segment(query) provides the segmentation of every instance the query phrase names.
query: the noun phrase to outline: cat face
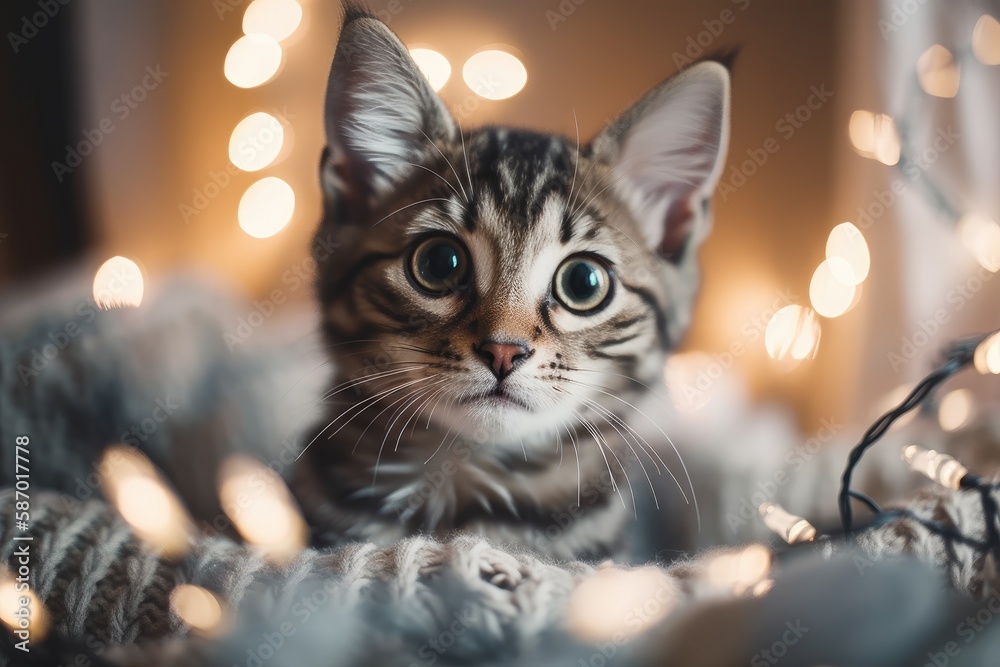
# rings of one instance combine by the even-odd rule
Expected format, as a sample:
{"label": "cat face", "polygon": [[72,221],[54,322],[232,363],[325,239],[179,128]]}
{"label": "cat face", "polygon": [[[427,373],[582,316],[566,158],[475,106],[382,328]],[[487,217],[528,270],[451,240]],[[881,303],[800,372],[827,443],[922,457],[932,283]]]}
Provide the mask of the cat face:
{"label": "cat face", "polygon": [[694,254],[708,230],[708,200],[722,166],[728,132],[728,71],[712,61],[693,66],[653,90],[585,146],[570,138],[506,128],[461,129],[420,73],[400,41],[384,24],[362,11],[349,8],[331,72],[326,104],[328,146],[321,165],[327,212],[316,245],[336,249],[320,260],[319,296],[339,380],[349,382],[351,399],[396,417],[398,429],[418,420],[520,450],[547,442],[562,429],[620,411],[623,402],[660,379],[665,354],[686,329],[697,281]]}

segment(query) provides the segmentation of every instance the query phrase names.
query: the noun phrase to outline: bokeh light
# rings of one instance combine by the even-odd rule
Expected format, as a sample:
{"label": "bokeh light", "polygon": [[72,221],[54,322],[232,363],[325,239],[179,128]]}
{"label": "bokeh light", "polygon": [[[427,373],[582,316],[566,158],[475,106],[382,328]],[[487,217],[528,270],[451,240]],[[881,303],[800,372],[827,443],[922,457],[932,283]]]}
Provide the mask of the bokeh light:
{"label": "bokeh light", "polygon": [[938,407],[938,418],[941,428],[946,431],[955,431],[965,425],[973,415],[974,409],[974,399],[971,391],[963,388],[950,391],[941,398]]}
{"label": "bokeh light", "polygon": [[253,88],[268,82],[278,73],[282,62],[282,48],[274,38],[263,34],[242,35],[232,46],[227,53],[224,66],[224,72],[227,79],[234,85],[241,88]]}
{"label": "bokeh light", "polygon": [[414,48],[409,50],[412,58],[428,81],[433,90],[438,91],[446,84],[450,77],[452,70],[451,66],[447,58],[437,51],[426,48]]}
{"label": "bokeh light", "polygon": [[[580,583],[573,592],[566,610],[566,625],[569,632],[579,639],[591,643],[608,641],[615,637],[631,637],[645,630],[668,615],[683,594],[663,570],[655,567],[643,567],[632,570],[627,570],[614,567],[607,567],[598,570]],[[634,614],[637,608],[645,612],[639,615]]]}
{"label": "bokeh light", "polygon": [[1000,65],[1000,21],[989,15],[983,15],[977,22],[973,31],[972,47],[975,55],[979,61],[986,65]]}
{"label": "bokeh light", "polygon": [[977,371],[984,375],[989,374],[1000,374],[1000,332],[991,335],[982,341],[977,347],[974,354],[974,364]]}
{"label": "bokeh light", "polygon": [[833,257],[826,260],[819,265],[814,273],[810,283],[810,301],[814,310],[821,316],[829,318],[836,318],[848,312],[855,303],[857,285],[842,282],[837,275],[852,275],[853,270],[850,264],[840,257]]}
{"label": "bokeh light", "polygon": [[13,632],[28,630],[33,644],[41,642],[47,634],[49,626],[48,614],[44,606],[31,588],[20,590],[19,584],[15,578],[6,573],[0,572],[0,622]]}
{"label": "bokeh light", "polygon": [[103,263],[96,273],[93,284],[93,296],[98,307],[105,309],[125,307],[137,307],[141,304],[144,293],[144,282],[141,270],[135,262],[122,256],[115,256]]}
{"label": "bokeh light", "polygon": [[1000,226],[994,221],[984,216],[973,213],[968,213],[960,220],[958,228],[959,237],[966,250],[971,253],[982,267],[994,273],[1000,270]]}
{"label": "bokeh light", "polygon": [[898,163],[900,155],[900,140],[893,120],[889,115],[863,110],[858,110],[852,113],[849,124],[849,134],[851,142],[856,152],[865,157],[877,160],[888,166],[892,166]]}
{"label": "bokeh light", "polygon": [[774,502],[766,502],[759,506],[758,511],[765,525],[789,544],[811,541],[815,538],[817,532],[814,526],[802,517],[792,514]]}
{"label": "bokeh light", "polygon": [[491,49],[479,52],[470,57],[463,66],[463,78],[466,83],[477,95],[490,100],[500,100],[512,97],[523,89],[527,81],[527,70],[520,60],[512,54],[501,50]]}
{"label": "bokeh light", "polygon": [[256,171],[264,168],[273,163],[279,155],[283,146],[285,132],[282,123],[274,116],[265,112],[257,112],[251,114],[238,123],[231,136],[229,146],[229,156],[232,164],[245,171]]}
{"label": "bokeh light", "polygon": [[931,95],[946,98],[954,97],[958,92],[960,80],[960,68],[952,53],[946,48],[939,44],[935,44],[925,50],[918,60],[917,65],[918,80],[924,91]]}
{"label": "bokeh light", "polygon": [[244,13],[243,22],[243,29],[245,34],[250,35],[260,34],[265,35],[278,42],[285,40],[295,32],[301,23],[303,15],[302,6],[295,0],[253,0]]}
{"label": "bokeh light", "polygon": [[183,506],[166,484],[156,469],[143,454],[132,448],[120,444],[106,449],[98,468],[102,471],[101,482],[103,491],[122,517],[134,530],[137,536],[158,552],[168,557],[180,556],[187,552],[192,529],[190,520]]}
{"label": "bokeh light", "polygon": [[829,269],[833,271],[838,281],[851,285],[858,285],[866,279],[870,270],[870,255],[868,246],[862,233],[855,225],[849,222],[845,222],[834,227],[829,236],[826,247],[826,259],[838,258],[843,261],[831,263]]}
{"label": "bokeh light", "polygon": [[738,552],[722,554],[709,561],[706,570],[706,577],[709,583],[719,588],[730,591],[739,595],[751,590],[766,578],[771,568],[772,555],[770,551],[762,545],[754,544],[747,547]]}
{"label": "bokeh light", "polygon": [[803,360],[815,357],[821,337],[821,327],[817,316],[811,309],[797,305],[789,305],[779,309],[768,322],[765,331],[765,348],[769,356],[776,360]]}
{"label": "bokeh light", "polygon": [[199,586],[188,584],[180,584],[171,592],[170,601],[171,607],[180,619],[191,628],[202,634],[212,634],[221,627],[224,617],[223,607],[213,593]]}
{"label": "bokeh light", "polygon": [[305,547],[308,533],[306,525],[295,502],[281,478],[269,468],[254,459],[244,456],[236,456],[226,460],[220,472],[219,485],[219,495],[224,511],[247,542],[259,548],[269,558],[276,561],[285,561],[297,555]]}
{"label": "bokeh light", "polygon": [[266,177],[251,185],[244,194],[239,204],[238,213],[239,226],[249,235],[261,239],[271,237],[287,226],[294,212],[295,202],[294,192],[288,183],[278,177]]}

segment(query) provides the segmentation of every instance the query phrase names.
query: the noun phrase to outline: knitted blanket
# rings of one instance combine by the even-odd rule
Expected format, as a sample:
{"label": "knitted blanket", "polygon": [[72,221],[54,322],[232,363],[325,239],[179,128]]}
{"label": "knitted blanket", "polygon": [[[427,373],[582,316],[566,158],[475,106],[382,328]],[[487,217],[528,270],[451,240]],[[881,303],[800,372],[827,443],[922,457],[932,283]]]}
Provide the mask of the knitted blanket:
{"label": "knitted blanket", "polygon": [[[974,604],[970,598],[993,595],[992,572],[983,553],[926,531],[920,520],[943,521],[977,540],[987,532],[976,494],[943,491],[924,494],[910,505],[914,515],[873,526],[860,535],[858,549],[825,541],[823,547],[783,552],[770,574],[778,581],[766,596],[718,589],[711,564],[727,553],[718,551],[655,570],[662,578],[648,579],[649,568],[634,569],[553,562],[463,535],[443,543],[416,536],[385,550],[362,543],[327,552],[307,550],[283,566],[273,566],[245,546],[219,536],[196,537],[184,559],[171,562],[147,550],[115,512],[99,501],[78,502],[47,494],[32,498],[32,523],[26,535],[15,529],[13,492],[0,492],[0,561],[15,575],[26,544],[31,587],[44,605],[49,636],[31,641],[29,654],[17,649],[9,635],[0,656],[0,665],[286,665],[573,664],[659,664],[663,656],[677,656],[676,664],[743,665],[778,638],[791,657],[791,640],[797,632],[809,637],[785,664],[915,664]],[[182,583],[204,587],[222,600],[231,618],[223,630],[199,634],[182,621],[171,605],[171,592]],[[568,618],[582,611],[599,620],[611,610],[627,621],[610,627],[627,628],[645,618],[663,619],[635,639],[623,632],[601,639],[566,630]],[[908,553],[944,574],[965,597],[950,595],[927,570],[898,560]],[[644,590],[630,590],[629,579],[601,581],[621,573],[644,576]],[[997,633],[983,631],[976,650],[997,649]],[[951,664],[968,664],[978,652],[968,650]]]}

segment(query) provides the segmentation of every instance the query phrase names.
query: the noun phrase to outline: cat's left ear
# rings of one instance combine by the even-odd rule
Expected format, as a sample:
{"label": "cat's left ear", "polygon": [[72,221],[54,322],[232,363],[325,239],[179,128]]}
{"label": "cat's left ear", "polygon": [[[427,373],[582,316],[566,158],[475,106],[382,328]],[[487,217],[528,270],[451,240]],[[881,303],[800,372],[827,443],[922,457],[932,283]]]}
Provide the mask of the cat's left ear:
{"label": "cat's left ear", "polygon": [[708,208],[709,200],[722,172],[729,138],[730,78],[728,69],[719,62],[706,61],[691,66],[650,91],[599,135],[591,145],[594,155],[610,165],[612,170],[607,179],[641,225],[647,244],[669,261],[680,262],[709,232]]}

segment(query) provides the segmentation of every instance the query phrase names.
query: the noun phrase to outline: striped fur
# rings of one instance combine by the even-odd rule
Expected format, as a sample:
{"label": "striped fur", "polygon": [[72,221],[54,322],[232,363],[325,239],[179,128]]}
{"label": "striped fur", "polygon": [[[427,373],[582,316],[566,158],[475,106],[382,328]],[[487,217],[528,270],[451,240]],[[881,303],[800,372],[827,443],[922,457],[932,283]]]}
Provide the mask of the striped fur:
{"label": "striped fur", "polygon": [[[563,137],[498,126],[462,131],[424,81],[399,40],[376,17],[349,7],[333,66],[327,98],[328,147],[321,167],[327,210],[315,243],[325,332],[336,370],[328,397],[329,411],[304,454],[293,484],[321,543],[361,538],[384,543],[415,532],[475,531],[502,542],[517,542],[560,558],[600,557],[621,550],[624,520],[634,512],[633,486],[646,475],[669,474],[654,447],[637,435],[628,423],[630,405],[660,379],[665,355],[686,329],[697,282],[694,251],[708,229],[708,199],[721,168],[727,138],[728,73],[715,62],[695,66],[654,89],[587,146]],[[452,237],[467,250],[472,269],[468,283],[439,297],[417,290],[406,266],[415,243],[436,236]],[[553,294],[554,275],[562,262],[577,255],[595,256],[610,270],[611,290],[606,306],[583,315],[564,306]],[[527,353],[520,366],[500,381],[474,350],[485,341],[522,344]]]}

